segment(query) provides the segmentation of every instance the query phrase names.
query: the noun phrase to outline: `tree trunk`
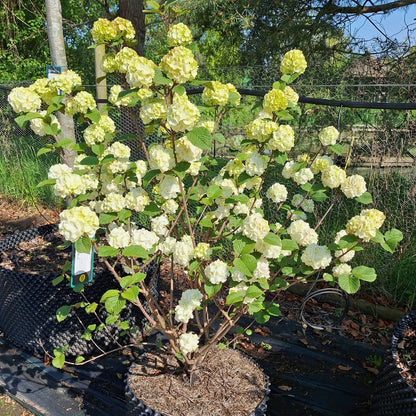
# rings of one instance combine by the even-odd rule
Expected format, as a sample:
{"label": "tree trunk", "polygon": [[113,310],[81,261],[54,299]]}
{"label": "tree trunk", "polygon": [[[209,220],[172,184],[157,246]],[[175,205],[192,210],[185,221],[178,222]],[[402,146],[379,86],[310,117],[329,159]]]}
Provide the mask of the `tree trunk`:
{"label": "tree trunk", "polygon": [[134,48],[138,54],[142,56],[144,53],[145,31],[145,16],[143,12],[144,7],[143,0],[119,0],[119,16],[123,18],[127,19],[131,21],[136,32],[137,43]]}
{"label": "tree trunk", "polygon": [[[62,12],[60,0],[45,0],[47,21],[47,28],[50,51],[52,63],[53,65],[61,67],[62,72],[67,71],[67,63],[64,40],[62,22]],[[61,127],[62,132],[58,138],[71,138],[75,144],[75,131],[73,118],[61,113],[57,114]],[[64,150],[63,161],[70,166],[73,166],[76,154],[73,150],[66,149]]]}

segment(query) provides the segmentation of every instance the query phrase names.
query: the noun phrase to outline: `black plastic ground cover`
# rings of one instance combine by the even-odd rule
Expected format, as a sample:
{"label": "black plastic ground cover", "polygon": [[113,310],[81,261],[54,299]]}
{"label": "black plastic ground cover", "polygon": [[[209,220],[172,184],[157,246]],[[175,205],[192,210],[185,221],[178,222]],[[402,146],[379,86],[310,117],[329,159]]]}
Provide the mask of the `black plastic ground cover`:
{"label": "black plastic ground cover", "polygon": [[[384,350],[378,347],[360,343],[329,333],[318,337],[315,332],[308,330],[302,335],[302,327],[292,321],[284,320],[280,322],[276,320],[268,325],[273,335],[266,338],[254,333],[254,341],[272,346],[272,351],[265,356],[261,356],[258,361],[270,378],[271,384],[271,391],[267,405],[267,416],[351,416],[366,415],[371,401],[372,387],[375,377],[360,364],[370,357],[383,356]],[[125,416],[127,412],[124,399],[125,377],[132,360],[129,356],[121,355],[103,358],[82,367],[71,367],[69,372],[63,372],[43,365],[42,361],[5,345],[0,345],[0,387],[4,387],[9,393],[38,411],[43,416]],[[306,341],[307,345],[299,341],[301,337]]]}

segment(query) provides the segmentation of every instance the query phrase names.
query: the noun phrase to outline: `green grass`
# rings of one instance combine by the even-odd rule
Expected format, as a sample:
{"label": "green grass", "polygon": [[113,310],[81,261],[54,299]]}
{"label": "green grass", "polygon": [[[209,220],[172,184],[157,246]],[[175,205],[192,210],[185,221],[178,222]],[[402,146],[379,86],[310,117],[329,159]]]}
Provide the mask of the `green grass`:
{"label": "green grass", "polygon": [[36,187],[40,182],[47,178],[47,172],[50,165],[54,163],[58,163],[58,159],[50,155],[44,155],[38,158],[36,155],[37,149],[32,145],[23,137],[18,137],[6,146],[1,146],[0,151],[0,193],[15,199],[21,200],[27,202],[40,201],[49,206],[54,206],[59,204],[59,199],[55,196],[51,187]]}

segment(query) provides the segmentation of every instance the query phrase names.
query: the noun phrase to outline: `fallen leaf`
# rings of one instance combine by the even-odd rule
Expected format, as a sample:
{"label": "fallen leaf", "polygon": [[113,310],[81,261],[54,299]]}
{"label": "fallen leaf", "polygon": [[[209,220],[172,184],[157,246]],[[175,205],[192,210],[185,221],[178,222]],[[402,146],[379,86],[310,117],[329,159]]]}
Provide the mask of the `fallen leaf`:
{"label": "fallen leaf", "polygon": [[304,338],[302,338],[298,340],[300,341],[300,342],[307,346],[308,346],[308,341]]}
{"label": "fallen leaf", "polygon": [[279,388],[278,389],[282,390],[283,391],[291,391],[292,389],[292,387],[285,385],[281,385],[277,387]]}
{"label": "fallen leaf", "polygon": [[337,368],[343,371],[349,371],[353,368],[349,366],[338,365],[337,367],[339,367]]}

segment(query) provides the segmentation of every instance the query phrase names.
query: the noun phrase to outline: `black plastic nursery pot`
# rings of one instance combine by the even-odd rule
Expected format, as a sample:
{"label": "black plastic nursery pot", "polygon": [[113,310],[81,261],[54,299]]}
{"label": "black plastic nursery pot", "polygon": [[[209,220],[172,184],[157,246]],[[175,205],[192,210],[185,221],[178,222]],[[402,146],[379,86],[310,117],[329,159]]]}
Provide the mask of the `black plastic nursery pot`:
{"label": "black plastic nursery pot", "polygon": [[387,351],[382,368],[375,383],[372,403],[370,415],[375,416],[411,416],[416,415],[416,391],[411,387],[400,373],[401,371],[398,365],[400,359],[398,353],[398,346],[403,338],[403,334],[407,329],[416,330],[416,311],[413,311],[399,320],[394,329],[392,339],[391,348]]}
{"label": "black plastic nursery pot", "polygon": [[[142,365],[140,361],[145,357],[145,353],[139,357],[138,361],[130,366],[126,379],[126,402],[128,411],[127,416],[165,416],[165,415],[147,406],[131,389],[132,380],[135,376],[137,366]],[[267,406],[267,402],[269,399],[270,391],[270,378],[263,372],[265,383],[265,390],[263,398],[254,410],[246,416],[266,416]],[[256,367],[261,369],[259,365],[251,358],[241,352],[242,356],[252,362]],[[200,411],[202,407],[195,403],[195,410]],[[149,383],[152,383],[152,376],[149,376]],[[171,396],[165,400],[172,400]]]}
{"label": "black plastic nursery pot", "polygon": [[[80,338],[88,325],[99,324],[97,317],[93,313],[88,314],[81,308],[72,311],[66,319],[59,323],[56,317],[56,310],[63,305],[71,305],[84,300],[83,296],[72,289],[69,284],[61,283],[54,287],[52,282],[58,274],[52,272],[44,275],[37,273],[23,273],[18,271],[18,267],[11,269],[0,267],[0,330],[8,342],[31,353],[42,354],[46,351],[52,353],[53,349],[70,345],[65,354],[69,356],[81,355],[86,356],[102,351],[109,351],[119,344],[131,342],[127,336],[121,336],[122,331],[117,325],[113,324],[100,331],[94,331],[92,337],[93,342]],[[98,303],[103,293],[109,289],[118,289],[118,284],[107,270],[102,268],[95,271],[93,281],[85,285],[83,294],[88,301]],[[46,239],[56,232],[57,226],[53,224],[24,231],[6,238],[0,241],[0,254],[15,247],[22,242],[31,240],[38,236]],[[126,320],[131,328],[141,330],[145,324],[145,318],[138,309],[128,302],[121,314],[121,319]],[[159,265],[153,262],[147,270],[147,278],[156,296],[158,291],[157,286],[159,275]],[[107,314],[104,310],[96,308],[100,321],[105,321]],[[52,263],[51,270],[55,267]]]}

